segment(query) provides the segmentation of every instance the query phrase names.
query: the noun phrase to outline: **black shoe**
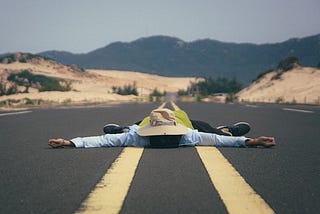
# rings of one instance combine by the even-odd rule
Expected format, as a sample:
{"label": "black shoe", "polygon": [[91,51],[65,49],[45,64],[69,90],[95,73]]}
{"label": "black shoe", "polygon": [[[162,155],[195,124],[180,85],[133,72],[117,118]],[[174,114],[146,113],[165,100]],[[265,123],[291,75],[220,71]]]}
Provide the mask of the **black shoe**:
{"label": "black shoe", "polygon": [[249,132],[251,128],[249,124],[250,123],[243,122],[239,122],[231,126],[221,126],[216,128],[227,134],[231,136],[243,136]]}
{"label": "black shoe", "polygon": [[116,124],[108,124],[104,126],[103,130],[105,134],[114,134],[123,133],[127,127],[122,127]]}

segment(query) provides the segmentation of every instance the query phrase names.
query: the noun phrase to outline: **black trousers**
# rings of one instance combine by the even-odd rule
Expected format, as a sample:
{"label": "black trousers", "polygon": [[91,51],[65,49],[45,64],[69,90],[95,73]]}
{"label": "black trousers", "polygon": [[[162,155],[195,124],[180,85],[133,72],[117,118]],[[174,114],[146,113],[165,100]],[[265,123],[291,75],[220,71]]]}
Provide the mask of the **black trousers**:
{"label": "black trousers", "polygon": [[[220,135],[229,135],[227,134],[226,134],[220,130],[213,127],[209,124],[203,121],[194,120],[190,120],[195,130],[196,128],[199,132],[212,133]],[[142,121],[139,121],[135,123],[135,124],[139,125]]]}
{"label": "black trousers", "polygon": [[203,121],[191,120],[190,120],[195,130],[196,128],[199,132],[212,133],[220,135],[229,135],[227,134],[226,134],[220,130],[213,127],[209,124]]}

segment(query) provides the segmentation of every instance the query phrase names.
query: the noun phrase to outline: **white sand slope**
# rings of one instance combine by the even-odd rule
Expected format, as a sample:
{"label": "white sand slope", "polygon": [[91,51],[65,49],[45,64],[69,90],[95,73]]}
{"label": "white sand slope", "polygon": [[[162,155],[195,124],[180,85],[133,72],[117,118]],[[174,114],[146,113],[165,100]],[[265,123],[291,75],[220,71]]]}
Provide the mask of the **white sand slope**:
{"label": "white sand slope", "polygon": [[292,70],[283,73],[279,79],[271,80],[276,75],[275,71],[267,74],[244,89],[237,94],[240,101],[255,102],[269,102],[298,103],[316,104],[320,104],[320,69],[299,67]]}
{"label": "white sand slope", "polygon": [[1,96],[0,101],[10,99],[14,99],[18,100],[26,97],[30,99],[40,99],[55,102],[85,102],[89,103],[115,101],[131,101],[137,99],[137,97],[132,95],[124,96],[112,93],[112,86],[122,87],[126,85],[131,85],[136,84],[137,89],[140,96],[146,96],[156,88],[161,92],[176,92],[180,89],[186,90],[190,83],[197,80],[194,78],[174,78],[148,74],[144,73],[123,71],[97,70],[92,70],[80,71],[71,67],[60,64],[50,60],[38,59],[25,63],[16,62],[8,64],[4,64],[0,63],[0,78],[4,81],[11,72],[19,72],[26,69],[35,74],[40,74],[72,82],[72,91],[66,92],[39,92],[35,89],[30,89],[30,93],[18,94],[7,96]]}

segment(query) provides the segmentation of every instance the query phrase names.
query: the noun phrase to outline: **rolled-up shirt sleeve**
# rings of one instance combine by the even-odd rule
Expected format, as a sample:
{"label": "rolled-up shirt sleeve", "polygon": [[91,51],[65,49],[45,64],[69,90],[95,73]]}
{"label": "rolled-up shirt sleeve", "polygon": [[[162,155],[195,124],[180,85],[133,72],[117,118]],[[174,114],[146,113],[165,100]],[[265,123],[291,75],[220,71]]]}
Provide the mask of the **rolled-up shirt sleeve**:
{"label": "rolled-up shirt sleeve", "polygon": [[124,146],[126,137],[126,134],[124,133],[120,134],[110,134],[98,136],[82,137],[78,137],[70,140],[73,142],[76,148],[77,147],[81,148],[100,147],[117,147]]}
{"label": "rolled-up shirt sleeve", "polygon": [[136,132],[138,128],[139,127],[135,125],[129,127],[129,131],[127,132],[122,133],[118,134],[107,134],[99,136],[81,137],[74,138],[70,140],[70,141],[74,143],[75,147],[80,148],[102,147],[123,147],[127,146],[142,147],[148,146],[150,144],[148,138],[144,137],[140,137]]}
{"label": "rolled-up shirt sleeve", "polygon": [[247,138],[243,136],[239,137],[225,136],[209,133],[197,132],[197,133],[199,136],[199,142],[195,145],[203,146],[207,146],[226,147],[246,147],[245,141],[249,138]]}

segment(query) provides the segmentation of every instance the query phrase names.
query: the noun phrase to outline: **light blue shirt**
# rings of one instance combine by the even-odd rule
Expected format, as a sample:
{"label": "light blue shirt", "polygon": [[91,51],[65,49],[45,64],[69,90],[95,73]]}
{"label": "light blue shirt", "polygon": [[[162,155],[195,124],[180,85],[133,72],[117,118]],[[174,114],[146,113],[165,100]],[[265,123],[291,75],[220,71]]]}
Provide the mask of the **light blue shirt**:
{"label": "light blue shirt", "polygon": [[[150,147],[149,137],[143,137],[138,135],[137,131],[140,127],[137,125],[132,125],[127,132],[122,133],[118,134],[107,134],[99,136],[83,137],[78,137],[70,140],[75,144],[75,146],[80,148],[103,147],[129,147],[127,146],[136,147]],[[179,146],[205,146],[228,147],[246,147],[245,143],[246,137],[237,137],[223,136],[215,134],[209,133],[199,132],[196,130],[189,129],[188,133],[182,136],[180,141]]]}

